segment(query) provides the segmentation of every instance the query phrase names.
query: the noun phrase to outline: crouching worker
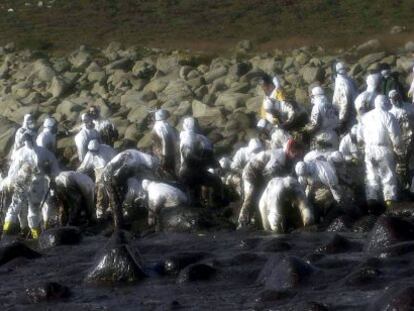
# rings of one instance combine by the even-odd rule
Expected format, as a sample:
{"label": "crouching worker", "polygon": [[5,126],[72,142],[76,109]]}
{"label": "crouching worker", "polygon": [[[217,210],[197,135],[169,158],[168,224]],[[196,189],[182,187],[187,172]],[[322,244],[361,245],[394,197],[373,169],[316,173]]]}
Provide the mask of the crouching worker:
{"label": "crouching worker", "polygon": [[272,179],[268,184],[259,202],[259,209],[264,230],[269,231],[273,231],[277,233],[286,233],[289,228],[297,228],[303,226],[308,226],[314,224],[314,218],[312,209],[307,200],[304,190],[297,180],[289,176],[285,177],[277,177]]}
{"label": "crouching worker", "polygon": [[333,204],[341,205],[343,202],[343,196],[337,175],[333,165],[323,158],[319,158],[311,162],[298,162],[295,168],[296,174],[300,183],[306,190],[307,197],[313,202],[315,207],[319,207],[320,208],[316,211],[322,216],[326,215]]}
{"label": "crouching worker", "polygon": [[87,224],[88,223],[93,222],[95,218],[94,203],[94,196],[95,186],[93,180],[85,174],[73,171],[63,171],[55,179],[55,188],[51,194],[59,207],[59,223],[61,226],[70,225],[78,225],[83,222],[83,217]]}
{"label": "crouching worker", "polygon": [[148,201],[148,226],[155,226],[158,222],[158,218],[159,214],[163,208],[172,208],[177,207],[184,206],[188,204],[188,198],[184,192],[177,188],[167,184],[163,183],[155,182],[145,179],[142,182],[142,188],[146,194]]}
{"label": "crouching worker", "polygon": [[242,206],[239,214],[238,223],[239,229],[248,226],[252,218],[252,212],[255,210],[261,194],[269,180],[274,177],[288,175],[292,169],[293,164],[300,151],[299,146],[292,140],[290,140],[283,149],[275,149],[259,152],[256,156],[252,157],[245,167],[242,174],[243,190],[244,197]]}

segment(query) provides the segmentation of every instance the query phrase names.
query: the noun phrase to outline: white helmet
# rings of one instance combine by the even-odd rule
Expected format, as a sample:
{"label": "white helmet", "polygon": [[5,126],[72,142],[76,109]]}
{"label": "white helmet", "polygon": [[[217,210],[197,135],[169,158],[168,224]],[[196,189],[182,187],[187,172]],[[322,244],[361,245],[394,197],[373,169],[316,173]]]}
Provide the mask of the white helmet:
{"label": "white helmet", "polygon": [[305,162],[301,161],[296,164],[295,169],[296,174],[298,177],[302,176],[306,176],[307,172],[307,168]]}
{"label": "white helmet", "polygon": [[324,90],[321,88],[323,87],[317,86],[313,88],[312,87],[311,95],[314,96],[324,96],[325,94]]}
{"label": "white helmet", "polygon": [[186,117],[183,121],[183,130],[186,131],[192,132],[196,132],[196,120],[192,117]]}
{"label": "white helmet", "polygon": [[165,120],[169,117],[169,113],[168,111],[163,109],[160,109],[155,112],[155,121],[161,121]]}
{"label": "white helmet", "polygon": [[367,76],[366,81],[367,87],[370,88],[374,89],[378,87],[379,83],[380,83],[381,77],[379,74],[371,74]]}
{"label": "white helmet", "polygon": [[384,95],[377,95],[374,102],[375,106],[376,109],[387,110],[389,110],[389,102],[388,98]]}
{"label": "white helmet", "polygon": [[100,147],[100,142],[99,144],[98,140],[95,139],[91,140],[88,144],[88,150],[93,152],[97,152],[98,151]]}
{"label": "white helmet", "polygon": [[48,118],[45,119],[43,123],[43,127],[46,128],[53,128],[56,124],[56,120],[53,118],[48,117]]}
{"label": "white helmet", "polygon": [[142,189],[145,191],[148,191],[148,189],[150,182],[148,179],[143,179],[141,185],[142,185]]}
{"label": "white helmet", "polygon": [[248,144],[248,150],[251,152],[255,152],[255,151],[263,149],[263,145],[259,139],[257,138],[251,138]]}
{"label": "white helmet", "polygon": [[33,129],[35,127],[34,120],[32,114],[28,113],[30,114],[25,114],[23,121],[23,127],[29,129]]}
{"label": "white helmet", "polygon": [[345,67],[344,63],[340,62],[338,62],[335,67],[336,72],[341,74],[346,72],[346,65]]}
{"label": "white helmet", "polygon": [[87,113],[83,113],[81,116],[81,119],[83,123],[93,122],[92,121],[92,120],[91,116]]}

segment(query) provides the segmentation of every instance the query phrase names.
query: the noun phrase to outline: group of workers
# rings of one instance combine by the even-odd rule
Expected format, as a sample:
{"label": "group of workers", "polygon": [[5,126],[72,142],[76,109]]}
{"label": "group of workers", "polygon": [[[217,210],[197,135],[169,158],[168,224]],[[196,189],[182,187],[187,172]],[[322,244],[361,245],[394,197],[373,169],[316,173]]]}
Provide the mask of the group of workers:
{"label": "group of workers", "polygon": [[[264,74],[259,83],[265,95],[256,129],[256,135],[232,155],[217,160],[212,142],[203,133],[195,117],[184,117],[180,134],[168,123],[169,113],[163,109],[155,111],[152,132],[152,149],[146,152],[135,149],[129,149],[119,152],[114,149],[114,143],[118,138],[117,129],[111,121],[100,116],[99,108],[93,105],[81,117],[82,124],[74,138],[79,165],[76,170],[62,170],[57,158],[56,138],[59,126],[54,118],[48,117],[44,120],[42,129],[37,133],[36,122],[31,114],[25,115],[21,128],[16,132],[14,144],[10,152],[8,171],[1,179],[3,236],[19,233],[37,240],[42,230],[55,226],[88,224],[113,220],[116,227],[122,227],[128,214],[127,206],[134,208],[145,207],[148,213],[148,226],[157,226],[161,209],[176,207],[222,207],[228,204],[231,198],[238,197],[241,203],[238,213],[238,229],[254,226],[280,233],[284,233],[301,226],[308,226],[321,222],[333,213],[342,213],[355,217],[368,213],[379,214],[399,200],[409,197],[412,184],[411,178],[413,138],[414,104],[404,101],[407,94],[388,65],[383,65],[380,71],[369,74],[366,80],[366,89],[361,93],[342,62],[335,64],[335,77],[332,101],[321,86],[314,86],[310,91],[311,111],[285,96],[278,78]],[[414,81],[407,95],[412,96],[414,91]]]}

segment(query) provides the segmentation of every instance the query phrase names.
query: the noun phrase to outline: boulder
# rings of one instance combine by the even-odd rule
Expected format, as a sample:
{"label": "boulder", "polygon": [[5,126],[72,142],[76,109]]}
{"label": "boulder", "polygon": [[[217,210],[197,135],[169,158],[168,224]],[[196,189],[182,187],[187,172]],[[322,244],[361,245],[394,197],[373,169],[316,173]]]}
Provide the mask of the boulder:
{"label": "boulder", "polygon": [[151,79],[152,77],[155,73],[157,69],[156,68],[154,65],[142,60],[140,60],[135,63],[132,69],[132,72],[138,77],[144,79]]}
{"label": "boulder", "polygon": [[130,58],[126,57],[119,59],[109,64],[105,67],[106,71],[121,70],[125,71],[129,71],[131,68],[133,64],[133,63]]}
{"label": "boulder", "polygon": [[68,287],[55,282],[46,282],[48,283],[43,283],[32,286],[26,289],[26,294],[32,303],[37,303],[57,300],[66,298],[70,297],[71,293]]}
{"label": "boulder", "polygon": [[79,70],[83,70],[86,69],[91,62],[92,61],[92,57],[89,51],[83,50],[80,49],[80,50],[74,53],[70,56],[68,60],[72,65],[75,68]]}
{"label": "boulder", "polygon": [[50,248],[63,245],[75,245],[81,243],[82,237],[80,229],[76,227],[72,227],[68,226],[69,227],[62,227],[49,229],[41,233],[39,240],[39,246],[43,249]]}
{"label": "boulder", "polygon": [[406,31],[406,27],[404,26],[394,25],[396,26],[393,26],[390,30],[390,34],[395,35],[393,34],[398,34],[403,32]]}
{"label": "boulder", "polygon": [[317,270],[316,268],[297,257],[287,257],[283,259],[276,255],[268,260],[261,272],[258,278],[258,282],[264,285],[266,290],[277,290],[292,289],[302,285],[310,279],[311,277]]}
{"label": "boulder", "polygon": [[178,276],[177,281],[178,284],[188,283],[189,282],[206,281],[210,280],[216,275],[217,271],[215,268],[210,265],[204,264],[192,264],[183,269]]}
{"label": "boulder", "polygon": [[376,53],[372,53],[365,56],[360,59],[359,59],[358,63],[362,66],[363,69],[367,69],[370,65],[378,62],[386,56],[385,52],[378,52]]}
{"label": "boulder", "polygon": [[64,80],[60,78],[56,77],[53,77],[50,87],[48,90],[48,91],[54,98],[58,98],[62,96],[68,88],[68,86]]}
{"label": "boulder", "polygon": [[356,48],[357,52],[362,53],[367,53],[372,52],[377,50],[381,47],[381,43],[380,42],[378,39],[372,39],[360,45]]}
{"label": "boulder", "polygon": [[221,67],[218,67],[209,71],[209,72],[204,75],[204,78],[207,83],[211,83],[215,80],[226,75],[228,72],[228,71],[227,67],[223,66],[219,66]]}
{"label": "boulder", "polygon": [[414,42],[412,41],[410,41],[406,43],[404,47],[404,48],[406,52],[412,52],[410,53],[414,52]]}
{"label": "boulder", "polygon": [[15,241],[1,247],[0,248],[0,265],[3,265],[14,259],[24,257],[22,258],[31,259],[35,259],[41,257],[41,254],[33,250],[21,242]]}
{"label": "boulder", "polygon": [[132,247],[127,237],[127,233],[123,231],[115,231],[105,247],[102,253],[88,274],[85,280],[87,283],[104,284],[129,283],[139,281],[146,277],[146,274],[143,269],[139,253],[136,249]]}
{"label": "boulder", "polygon": [[316,82],[322,82],[322,81],[324,78],[325,73],[323,69],[319,67],[308,66],[304,66],[300,71],[302,77],[306,83],[310,84]]}
{"label": "boulder", "polygon": [[241,40],[243,41],[239,41],[236,46],[236,51],[239,52],[248,52],[252,50],[253,46],[252,42],[249,40]]}
{"label": "boulder", "polygon": [[172,255],[168,257],[162,261],[162,269],[163,273],[171,275],[177,275],[181,270],[190,265],[198,262],[204,259],[208,254],[201,252],[184,252],[182,253],[177,253]]}
{"label": "boulder", "polygon": [[397,243],[412,240],[414,240],[414,224],[411,222],[398,217],[386,216],[382,216],[378,218],[378,219],[370,233],[367,240],[366,249],[369,252],[373,251],[377,251],[390,246]]}
{"label": "boulder", "polygon": [[232,112],[238,108],[242,107],[246,107],[245,106],[246,101],[251,97],[249,95],[238,93],[227,93],[227,92],[219,95],[215,103],[216,108],[217,107],[223,107],[228,111]]}
{"label": "boulder", "polygon": [[14,142],[14,137],[16,132],[19,127],[20,126],[16,123],[12,122],[7,119],[3,117],[0,117],[0,157],[5,158],[8,154]]}
{"label": "boulder", "polygon": [[192,100],[194,96],[193,93],[187,84],[184,80],[173,80],[175,81],[171,81],[158,97],[158,98],[164,102],[169,101],[173,101],[180,102],[186,100]]}
{"label": "boulder", "polygon": [[396,63],[397,69],[401,70],[404,72],[411,72],[414,65],[414,62],[412,58],[410,57],[409,57],[402,56],[398,58]]}

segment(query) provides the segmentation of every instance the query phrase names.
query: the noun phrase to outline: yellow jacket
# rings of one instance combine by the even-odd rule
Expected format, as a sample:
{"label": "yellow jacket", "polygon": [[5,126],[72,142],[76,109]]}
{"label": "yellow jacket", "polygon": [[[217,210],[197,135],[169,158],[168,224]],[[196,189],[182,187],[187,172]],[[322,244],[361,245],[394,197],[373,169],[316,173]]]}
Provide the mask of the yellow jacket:
{"label": "yellow jacket", "polygon": [[[274,125],[278,124],[278,120],[271,115],[271,114],[266,112],[264,109],[264,103],[263,101],[260,111],[260,118],[268,120],[268,121]],[[277,100],[278,101],[282,101],[286,100],[286,97],[282,89],[275,89],[269,97]]]}

